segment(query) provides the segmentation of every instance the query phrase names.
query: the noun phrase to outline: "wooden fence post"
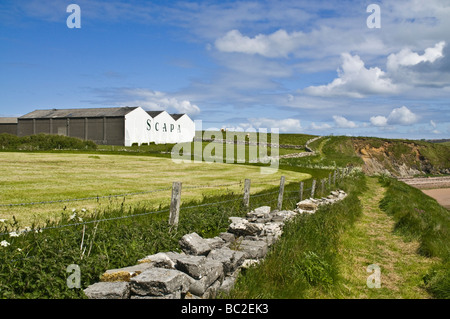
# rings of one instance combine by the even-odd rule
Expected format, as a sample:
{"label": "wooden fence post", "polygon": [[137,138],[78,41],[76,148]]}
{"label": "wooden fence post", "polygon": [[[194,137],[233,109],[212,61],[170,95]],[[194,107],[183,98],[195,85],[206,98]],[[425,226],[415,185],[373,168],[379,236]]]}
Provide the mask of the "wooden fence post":
{"label": "wooden fence post", "polygon": [[330,171],[328,179],[328,187],[330,191],[331,189],[331,180],[332,174]]}
{"label": "wooden fence post", "polygon": [[181,191],[182,183],[180,182],[173,182],[172,190],[172,194],[170,207],[169,224],[169,225],[177,227],[178,225],[181,200]]}
{"label": "wooden fence post", "polygon": [[284,187],[285,180],[285,176],[281,176],[280,183],[280,187],[279,191],[278,200],[277,209],[280,210],[281,210],[283,201]]}
{"label": "wooden fence post", "polygon": [[245,179],[244,188],[244,197],[243,202],[245,207],[249,207],[250,191],[251,180],[249,179]]}
{"label": "wooden fence post", "polygon": [[312,182],[311,194],[311,198],[314,198],[315,186],[316,186],[316,182],[315,178]]}
{"label": "wooden fence post", "polygon": [[336,177],[337,171],[336,170],[334,171],[333,184],[336,185]]}
{"label": "wooden fence post", "polygon": [[303,196],[304,182],[300,182],[299,198],[299,201],[302,201],[303,200]]}
{"label": "wooden fence post", "polygon": [[327,179],[322,179],[321,182],[321,195],[323,198],[325,191],[325,180]]}

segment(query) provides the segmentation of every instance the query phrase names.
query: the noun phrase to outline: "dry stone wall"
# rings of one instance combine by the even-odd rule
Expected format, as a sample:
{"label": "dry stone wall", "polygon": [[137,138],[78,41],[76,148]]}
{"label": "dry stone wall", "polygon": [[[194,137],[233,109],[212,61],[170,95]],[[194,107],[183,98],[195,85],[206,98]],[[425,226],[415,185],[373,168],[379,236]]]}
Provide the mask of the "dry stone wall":
{"label": "dry stone wall", "polygon": [[107,270],[101,277],[100,282],[94,284],[83,290],[89,299],[214,299],[219,292],[228,292],[233,286],[240,271],[257,263],[265,257],[270,248],[282,234],[284,224],[299,214],[312,214],[322,205],[331,204],[346,197],[347,193],[338,189],[325,198],[317,199],[310,198],[299,202],[294,210],[273,210],[268,206],[259,207],[248,213],[245,218],[237,217],[230,217],[230,224],[227,231],[214,238],[203,238],[196,233],[187,234],[183,236],[179,242],[181,252],[162,252],[141,258],[136,265],[124,268]]}

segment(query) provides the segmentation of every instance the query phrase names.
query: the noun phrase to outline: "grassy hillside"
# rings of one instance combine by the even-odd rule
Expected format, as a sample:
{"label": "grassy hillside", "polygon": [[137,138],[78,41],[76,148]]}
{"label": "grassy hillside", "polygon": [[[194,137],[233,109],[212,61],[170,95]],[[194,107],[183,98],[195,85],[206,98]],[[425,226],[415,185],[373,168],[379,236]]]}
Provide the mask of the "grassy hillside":
{"label": "grassy hillside", "polygon": [[307,158],[297,159],[297,165],[312,166],[335,166],[339,167],[348,166],[358,166],[362,167],[364,172],[370,174],[384,173],[388,172],[395,176],[400,176],[426,174],[450,174],[450,147],[441,144],[419,141],[365,137],[326,136],[309,145],[319,155]]}

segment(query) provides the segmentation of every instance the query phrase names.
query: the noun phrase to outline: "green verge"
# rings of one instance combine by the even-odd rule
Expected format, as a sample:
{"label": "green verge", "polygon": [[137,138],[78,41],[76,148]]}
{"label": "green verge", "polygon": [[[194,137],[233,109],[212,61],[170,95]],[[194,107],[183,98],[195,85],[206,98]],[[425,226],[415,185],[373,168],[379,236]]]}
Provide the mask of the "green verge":
{"label": "green verge", "polygon": [[[333,292],[320,298],[371,299],[428,299],[433,297],[424,288],[424,282],[423,278],[432,265],[439,261],[434,258],[429,258],[419,255],[417,251],[419,244],[416,240],[412,241],[407,241],[401,236],[393,232],[395,224],[394,219],[379,208],[380,200],[386,195],[386,189],[380,185],[377,177],[367,177],[368,190],[359,197],[362,203],[363,213],[354,224],[340,239],[340,257],[339,270],[342,276],[340,284]],[[367,284],[373,278],[368,276],[375,266],[379,266],[380,286],[375,289]]]}
{"label": "green verge", "polygon": [[437,203],[438,202],[421,191],[404,183],[388,177],[380,177],[380,181],[387,189],[386,195],[380,203],[380,208],[393,217],[395,221],[394,231],[408,240],[417,240],[419,244],[418,252],[423,256],[440,258],[441,262],[434,266],[424,278],[426,288],[435,298],[444,299],[450,299],[450,216],[449,211]]}
{"label": "green verge", "polygon": [[243,272],[239,277],[233,290],[228,294],[221,297],[247,299],[257,298],[278,299],[290,299],[307,298],[311,296],[311,290],[324,291],[333,290],[339,279],[338,259],[339,255],[338,245],[339,239],[346,229],[352,225],[361,213],[361,206],[358,195],[366,189],[366,182],[363,174],[356,174],[351,178],[346,178],[337,186],[349,193],[345,199],[331,206],[321,206],[315,214],[304,214],[299,216],[285,225],[283,235],[274,245],[267,256],[257,266],[253,266]]}

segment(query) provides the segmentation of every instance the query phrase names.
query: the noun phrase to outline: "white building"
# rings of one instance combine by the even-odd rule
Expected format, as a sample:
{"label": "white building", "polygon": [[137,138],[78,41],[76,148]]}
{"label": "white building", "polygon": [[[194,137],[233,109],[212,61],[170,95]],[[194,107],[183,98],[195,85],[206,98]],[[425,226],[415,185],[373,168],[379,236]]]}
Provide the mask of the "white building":
{"label": "white building", "polygon": [[70,136],[86,140],[91,140],[98,144],[109,145],[121,145],[130,146],[134,144],[151,143],[162,144],[169,143],[192,142],[195,135],[195,123],[185,114],[170,114],[165,111],[146,111],[139,107],[116,107],[112,108],[97,108],[63,109],[36,110],[18,118],[15,125],[18,136],[36,135],[41,133]]}
{"label": "white building", "polygon": [[172,144],[186,142],[192,142],[195,135],[195,125],[194,123],[187,114],[170,114],[165,111],[145,111],[140,107],[125,116],[125,125],[126,131],[125,146],[130,146],[134,143],[142,144],[143,143],[168,144]]}

